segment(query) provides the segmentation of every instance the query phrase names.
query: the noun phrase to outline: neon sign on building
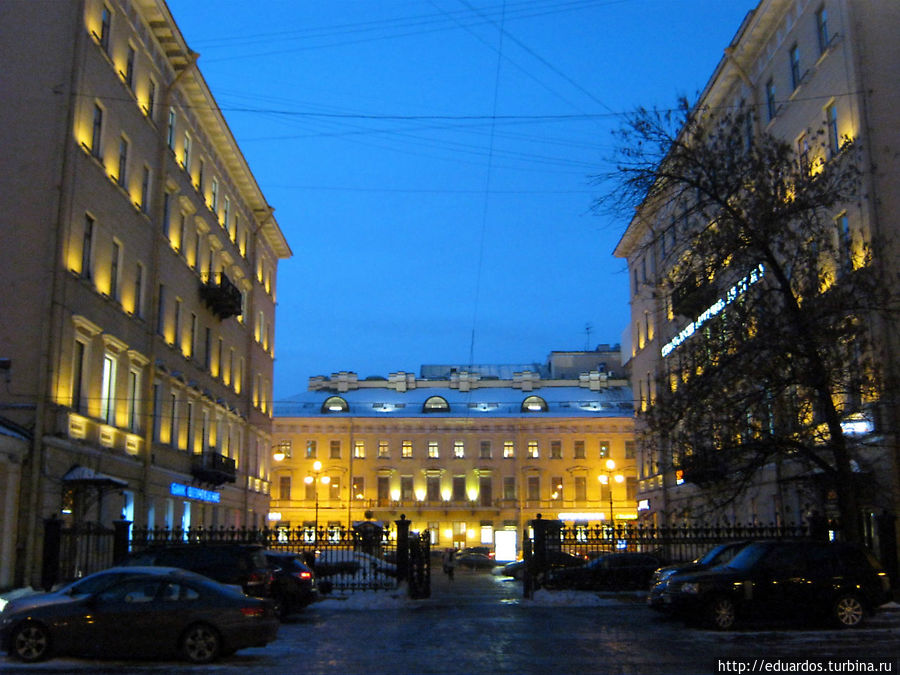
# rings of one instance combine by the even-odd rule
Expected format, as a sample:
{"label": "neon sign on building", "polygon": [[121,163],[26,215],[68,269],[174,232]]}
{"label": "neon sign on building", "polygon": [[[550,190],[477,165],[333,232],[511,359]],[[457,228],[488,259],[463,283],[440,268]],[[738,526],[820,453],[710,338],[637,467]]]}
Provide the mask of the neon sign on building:
{"label": "neon sign on building", "polygon": [[749,287],[761,280],[765,272],[764,264],[759,264],[756,268],[730,288],[729,288],[724,297],[720,298],[712,305],[705,310],[695,319],[687,325],[661,349],[661,356],[666,357],[696,332],[706,322],[720,313],[730,304],[746,292]]}

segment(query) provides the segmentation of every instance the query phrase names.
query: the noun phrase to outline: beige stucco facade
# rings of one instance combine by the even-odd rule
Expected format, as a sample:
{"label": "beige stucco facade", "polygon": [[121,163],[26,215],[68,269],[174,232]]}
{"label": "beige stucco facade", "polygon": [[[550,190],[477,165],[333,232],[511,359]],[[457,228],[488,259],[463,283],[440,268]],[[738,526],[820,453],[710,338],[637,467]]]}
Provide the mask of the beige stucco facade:
{"label": "beige stucco facade", "polygon": [[[55,515],[109,523],[122,514],[141,525],[259,525],[268,508],[276,270],[291,251],[165,3],[161,0],[84,0],[58,3],[3,3],[0,19],[13,29],[0,35],[4,64],[0,140],[6,157],[0,179],[0,250],[5,261],[0,268],[0,357],[9,359],[8,384],[0,395],[3,416],[33,430],[34,439],[22,464],[16,563],[18,581],[31,581],[39,563],[42,519]],[[172,486],[193,484],[209,489],[218,501],[196,501]]]}
{"label": "beige stucco facade", "polygon": [[[847,135],[862,147],[863,187],[859,202],[844,205],[832,218],[848,220],[850,244],[858,251],[876,236],[881,243],[874,252],[874,262],[894,274],[898,258],[900,197],[897,149],[900,145],[900,87],[896,75],[900,62],[900,44],[895,37],[900,27],[900,5],[892,0],[763,0],[747,16],[700,97],[697,108],[750,105],[756,110],[756,132],[768,132],[792,144],[801,155],[816,144],[806,142],[806,135],[822,128],[830,144]],[[676,261],[677,251],[660,238],[678,219],[670,210],[645,202],[627,228],[614,254],[628,260],[631,282],[630,371],[639,413],[653,404],[659,375],[667,372],[666,358],[677,358],[678,334],[696,318],[674,315],[659,282]],[[827,513],[828,503],[816,502],[794,477],[790,463],[768,465],[748,491],[725,512],[709,513],[704,496],[681,480],[661,453],[661,445],[650,440],[638,447],[639,499],[645,500],[647,517],[661,523],[686,518],[722,519],[734,522],[801,522],[810,510]],[[874,488],[866,492],[864,506],[867,529],[874,518],[898,512],[897,401],[881,400],[873,409],[878,424],[867,451],[886,489]],[[872,329],[881,341],[883,375],[896,381],[897,325],[873,324]],[[636,423],[639,434],[643,429],[639,414]]]}
{"label": "beige stucco facade", "polygon": [[479,374],[461,371],[439,379],[416,378],[412,373],[392,373],[389,378],[358,380],[353,372],[311,379],[310,391],[278,404],[272,441],[286,456],[274,465],[270,526],[337,528],[370,518],[390,524],[404,515],[414,530],[429,530],[434,547],[495,546],[499,532],[514,533],[513,541],[520,547],[523,528],[533,517],[558,518],[572,525],[597,525],[636,519],[632,399],[626,381],[595,371],[570,379],[543,379],[537,372],[517,372],[510,379],[482,378]]}

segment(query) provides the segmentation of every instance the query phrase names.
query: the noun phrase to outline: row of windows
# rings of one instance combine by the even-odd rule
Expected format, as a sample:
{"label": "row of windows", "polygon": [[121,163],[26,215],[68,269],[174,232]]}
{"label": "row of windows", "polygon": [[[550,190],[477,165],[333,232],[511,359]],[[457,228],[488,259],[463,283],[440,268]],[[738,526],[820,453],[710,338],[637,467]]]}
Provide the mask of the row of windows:
{"label": "row of windows", "polygon": [[[191,388],[154,379],[151,393],[152,409],[145,409],[143,387],[150,372],[147,360],[113,337],[99,332],[96,328],[78,319],[73,345],[69,403],[73,411],[135,434],[143,434],[144,415],[152,410],[152,441],[192,453],[213,450],[236,459],[241,455],[247,425],[236,418],[232,419],[225,411],[191,393]],[[250,434],[250,463],[248,469],[257,475],[266,441],[254,434]]]}
{"label": "row of windows", "polygon": [[[804,62],[799,43],[795,41],[788,50],[786,77],[791,92],[795,92],[808,79],[809,69],[803,67]],[[814,60],[818,61],[827,51],[831,45],[834,37],[829,31],[827,10],[823,4],[815,13],[815,39],[814,43],[817,52]],[[763,88],[767,119],[770,123],[777,115],[780,109],[778,102],[776,88],[776,78],[773,74],[766,81]],[[826,119],[829,123],[829,146],[836,153],[839,149],[839,140],[836,134],[832,135],[830,125],[830,115],[826,113]],[[836,131],[836,123],[834,129]]]}
{"label": "row of windows", "polygon": [[[431,396],[422,404],[421,413],[448,413],[452,410],[449,403],[443,396]],[[330,396],[323,402],[320,411],[325,414],[350,412],[350,404],[341,396]],[[539,396],[533,395],[525,398],[520,405],[520,411],[524,413],[548,412],[548,405],[546,400]],[[391,404],[375,403],[372,407],[381,410],[400,408],[405,407],[405,404]],[[467,404],[471,407],[483,410],[492,410],[497,408],[500,404]]]}
{"label": "row of windows", "polygon": [[[494,498],[494,479],[488,476],[480,477],[476,487],[468,487],[470,483],[465,475],[454,475],[448,481],[438,476],[426,476],[424,482],[416,482],[412,475],[401,475],[398,481],[386,476],[377,477],[375,498],[382,503],[399,501],[477,503],[492,505]],[[597,482],[597,489],[587,487],[590,483],[586,476],[575,476],[568,482],[561,476],[550,477],[549,483],[542,483],[540,476],[526,476],[524,483],[526,491],[524,499],[531,500],[547,499],[561,502],[565,500],[586,501],[590,499],[605,501],[610,498],[610,485]],[[301,499],[312,502],[321,499],[340,501],[342,494],[341,475],[329,476],[329,481],[303,481],[304,490],[302,498],[292,492],[292,476],[284,475],[278,477],[278,500]],[[502,477],[502,499],[512,501],[520,500],[517,476]],[[362,476],[353,476],[350,494],[352,500],[365,500],[373,498],[366,491],[366,479]],[[627,478],[621,491],[613,488],[613,494],[630,501],[635,499],[637,481],[633,478]],[[327,485],[320,492],[319,482]]]}
{"label": "row of windows", "polygon": [[[191,182],[210,211],[244,258],[249,254],[250,218],[240,219],[230,197],[225,194],[218,177],[214,177],[206,186],[205,162],[196,149],[190,131],[184,131],[177,161],[188,174]],[[130,40],[124,49],[116,50],[112,38],[113,11],[105,4],[99,7],[99,17],[88,15],[86,19],[91,33],[128,89],[134,96],[139,107],[150,122],[154,120],[158,86],[150,73],[141,80],[142,86],[138,88],[136,71],[137,50]],[[151,169],[146,163],[142,166],[140,187],[129,186],[130,140],[124,132],[118,139],[117,155],[109,161],[110,177],[125,190],[131,192],[134,205],[146,213],[150,205]],[[84,142],[86,149],[102,163],[104,159],[104,106],[96,101],[93,111],[90,139]],[[269,294],[274,295],[273,276],[274,266],[261,251],[257,251],[257,279]],[[167,139],[171,150],[175,152],[177,113],[173,107],[168,113]],[[185,230],[177,240],[178,247],[188,238]],[[193,264],[199,269],[199,256],[195,255]],[[173,236],[173,247],[177,243]]]}
{"label": "row of windows", "polygon": [[[199,311],[177,296],[170,298],[166,284],[159,283],[156,328],[158,334],[196,366],[201,367],[239,394],[244,387],[245,356],[236,356],[236,347],[225,347],[223,338],[214,336],[214,322],[202,327]],[[72,270],[92,283],[97,291],[120,304],[125,312],[143,319],[147,293],[144,264],[137,262],[131,272],[124,269],[124,244],[114,237],[107,241],[98,241],[96,220],[89,214],[84,215],[81,248],[80,269]],[[271,393],[269,380],[260,373],[254,377],[254,404],[265,412],[270,410]]]}
{"label": "row of windows", "polygon": [[[448,450],[450,458],[461,459],[468,457],[465,440],[453,440]],[[429,459],[437,459],[441,457],[441,442],[436,440],[426,441],[423,455]],[[478,459],[493,459],[494,443],[488,439],[478,442]],[[545,448],[550,459],[563,459],[563,443],[559,440],[552,440]],[[354,459],[365,459],[368,455],[368,447],[365,440],[353,440],[352,455]],[[574,440],[570,450],[573,459],[587,459],[586,442],[582,440]],[[375,457],[384,459],[391,457],[391,443],[387,440],[381,440],[376,442]],[[535,459],[542,457],[541,443],[536,440],[526,442],[526,458]],[[333,438],[329,443],[328,455],[330,459],[342,459],[342,440]],[[401,440],[400,445],[400,458],[414,459],[414,445],[412,440]],[[502,458],[516,458],[516,441],[509,440],[502,443]],[[318,458],[318,442],[313,439],[306,441],[304,456],[308,459]],[[277,448],[280,454],[287,458],[292,457],[293,445],[291,440],[283,440],[278,443]],[[599,453],[599,458],[608,458],[610,454],[610,441],[600,440],[594,451]],[[625,459],[634,458],[634,441],[625,441]]]}

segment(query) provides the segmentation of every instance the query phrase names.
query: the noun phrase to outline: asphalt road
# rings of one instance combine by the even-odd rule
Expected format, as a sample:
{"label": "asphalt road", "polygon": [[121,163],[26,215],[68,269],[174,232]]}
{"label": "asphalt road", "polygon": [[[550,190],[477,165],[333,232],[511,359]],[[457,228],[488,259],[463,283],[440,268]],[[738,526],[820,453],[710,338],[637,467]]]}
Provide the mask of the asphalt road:
{"label": "asphalt road", "polygon": [[458,570],[452,584],[435,569],[430,600],[382,602],[385,596],[369,596],[370,602],[349,610],[350,602],[329,601],[311,607],[282,626],[278,640],[265,648],[249,649],[205,667],[168,662],[97,661],[65,658],[27,666],[0,656],[0,673],[239,673],[243,675],[318,674],[503,674],[704,674],[736,672],[900,672],[900,606],[881,613],[861,629],[840,631],[787,628],[720,633],[686,628],[681,623],[660,618],[633,595],[607,597],[573,594],[522,600],[520,584],[484,573]]}

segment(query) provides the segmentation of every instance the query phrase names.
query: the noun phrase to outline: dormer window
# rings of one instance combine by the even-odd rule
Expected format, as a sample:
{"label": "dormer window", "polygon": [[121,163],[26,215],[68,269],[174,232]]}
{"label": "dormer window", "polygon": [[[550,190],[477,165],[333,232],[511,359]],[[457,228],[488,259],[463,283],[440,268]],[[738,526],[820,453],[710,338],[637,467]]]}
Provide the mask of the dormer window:
{"label": "dormer window", "polygon": [[523,402],[521,408],[521,412],[546,412],[548,408],[546,401],[542,398],[538,396],[528,396]]}
{"label": "dormer window", "polygon": [[325,400],[322,406],[322,412],[327,414],[336,413],[344,413],[349,411],[349,407],[345,399],[337,396],[332,396]]}
{"label": "dormer window", "polygon": [[440,396],[432,396],[426,400],[423,406],[423,413],[435,413],[450,412],[450,407],[446,399]]}

